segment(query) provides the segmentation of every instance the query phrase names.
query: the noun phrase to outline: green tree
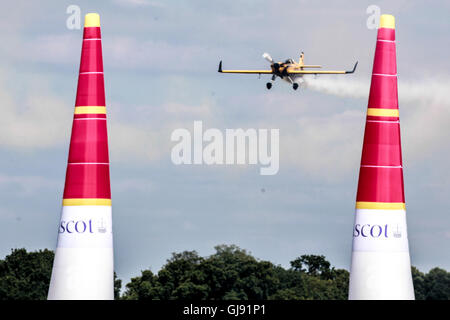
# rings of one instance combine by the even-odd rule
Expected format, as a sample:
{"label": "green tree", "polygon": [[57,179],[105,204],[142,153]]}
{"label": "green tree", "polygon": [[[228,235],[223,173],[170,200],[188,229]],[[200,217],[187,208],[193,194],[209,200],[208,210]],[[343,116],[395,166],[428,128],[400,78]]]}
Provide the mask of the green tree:
{"label": "green tree", "polygon": [[119,300],[120,298],[120,292],[122,284],[122,280],[118,279],[117,276],[116,272],[114,272],[114,298],[115,300]]}
{"label": "green tree", "polygon": [[220,300],[225,299],[230,300],[241,299],[267,299],[271,293],[275,293],[278,280],[275,275],[273,263],[265,261],[259,261],[245,251],[234,245],[228,246],[222,245],[215,247],[216,253],[206,258],[199,257],[195,251],[187,251],[180,253],[174,253],[157,275],[153,275],[149,270],[143,271],[140,277],[133,278],[131,282],[126,285],[127,289],[123,298],[130,299],[201,299]]}
{"label": "green tree", "polygon": [[424,282],[426,290],[425,299],[428,300],[450,300],[450,273],[440,268],[433,268],[425,275]]}
{"label": "green tree", "polygon": [[411,268],[413,284],[415,296],[416,301],[417,300],[425,300],[426,296],[425,278],[425,274],[419,271],[416,267],[412,266]]}
{"label": "green tree", "polygon": [[274,300],[299,300],[303,299],[307,296],[306,285],[306,278],[305,273],[294,267],[287,270],[279,266],[278,265],[275,269],[276,276],[279,282],[277,287],[277,291],[268,298]]}
{"label": "green tree", "polygon": [[270,300],[301,300],[303,296],[298,294],[298,290],[295,289],[297,288],[286,288],[278,290],[275,294],[274,294],[269,297]]}
{"label": "green tree", "polygon": [[35,252],[27,252],[25,248],[12,250],[10,254],[6,256],[4,260],[0,260],[0,300],[45,300],[47,296],[51,274],[54,256],[53,252],[46,249]]}
{"label": "green tree", "polygon": [[299,299],[306,300],[310,299],[319,300],[343,300],[348,298],[348,290],[349,274],[347,270],[331,268],[331,264],[326,260],[324,256],[310,255],[303,255],[290,262],[292,267],[288,270],[279,270],[278,275],[282,284],[276,293],[269,298],[274,299]]}
{"label": "green tree", "polygon": [[[215,247],[216,252],[208,257],[200,257],[196,251],[185,251],[181,253],[173,253],[172,256],[158,273],[154,274],[149,270],[142,271],[140,276],[134,278],[127,284],[125,294],[120,297],[122,283],[114,271],[114,299],[197,299],[220,300],[270,299],[285,300],[321,299],[330,300],[343,300],[348,298],[349,272],[342,269],[334,269],[324,256],[312,255],[304,255],[292,261],[289,270],[268,261],[262,261],[255,258],[248,252],[234,245],[221,245]],[[52,251],[46,249],[28,253],[25,249],[14,249],[4,260],[0,260],[0,299],[31,300],[46,300],[54,256]],[[411,268],[416,299],[439,300],[450,300],[450,273],[440,268],[431,269],[426,275],[415,268]]]}
{"label": "green tree", "polygon": [[210,292],[208,298],[216,300],[223,299],[250,299],[254,300],[261,299],[266,299],[272,294],[276,292],[279,281],[276,276],[275,267],[271,262],[265,261],[259,261],[244,250],[234,245],[220,245],[215,247],[216,253],[204,260],[200,267],[206,278]]}
{"label": "green tree", "polygon": [[341,300],[348,300],[349,284],[350,274],[347,270],[343,269],[336,269],[333,273],[333,280],[335,288],[334,291],[334,299]]}
{"label": "green tree", "polygon": [[[54,257],[54,252],[50,250],[46,249],[33,252],[29,252],[24,248],[19,249],[12,249],[10,254],[5,257],[4,260],[0,260],[0,300],[46,300],[48,292],[50,281]],[[115,271],[114,273],[114,296],[116,300],[120,298],[121,280],[117,278]]]}
{"label": "green tree", "polygon": [[221,300],[300,299],[347,299],[349,274],[346,270],[331,268],[329,262],[322,256],[304,255],[291,262],[291,268],[287,270],[270,262],[258,260],[244,250],[234,245],[221,245],[215,247],[216,253],[203,259],[194,251],[185,251],[181,253],[174,253],[160,271],[155,275],[149,270],[143,271],[141,276],[132,279],[130,283],[126,285],[125,299],[198,299]]}
{"label": "green tree", "polygon": [[126,285],[126,290],[122,298],[128,300],[144,300],[159,299],[160,295],[157,289],[156,278],[154,274],[149,270],[141,271],[141,276],[137,277],[131,279],[131,282]]}
{"label": "green tree", "polygon": [[207,295],[207,289],[204,283],[204,276],[198,268],[203,260],[196,251],[185,251],[181,253],[173,253],[171,258],[160,272],[158,272],[158,282],[161,286],[160,291],[160,299],[204,299]]}
{"label": "green tree", "polygon": [[199,264],[204,260],[194,251],[185,251],[181,253],[173,253],[171,257],[156,276],[149,270],[142,271],[142,276],[133,278],[130,283],[126,285],[127,290],[124,295],[124,299],[130,299],[147,300],[154,299],[158,300],[189,299],[204,299],[207,294],[207,290],[203,276],[198,269]]}
{"label": "green tree", "polygon": [[[327,261],[323,255],[317,256],[319,255],[303,255],[293,261],[291,261],[291,265],[294,270],[304,272],[311,276],[318,277],[322,279],[332,279],[333,277],[334,268],[330,269],[330,262]],[[302,268],[305,266],[307,268]]]}

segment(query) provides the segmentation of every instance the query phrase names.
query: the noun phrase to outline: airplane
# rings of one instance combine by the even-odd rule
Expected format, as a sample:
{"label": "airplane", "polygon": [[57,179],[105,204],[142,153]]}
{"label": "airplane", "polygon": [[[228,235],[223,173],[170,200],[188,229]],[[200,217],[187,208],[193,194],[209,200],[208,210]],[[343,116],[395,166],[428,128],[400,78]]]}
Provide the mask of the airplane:
{"label": "airplane", "polygon": [[275,62],[268,53],[265,53],[261,56],[271,63],[271,70],[222,70],[222,61],[220,61],[218,71],[220,73],[230,73],[253,74],[272,74],[271,82],[267,82],[266,85],[267,89],[272,89],[272,83],[279,77],[292,85],[294,90],[297,90],[299,85],[296,81],[297,78],[302,78],[306,74],[350,74],[355,72],[358,62],[355,63],[353,70],[349,71],[337,71],[317,70],[319,71],[311,70],[305,70],[305,68],[321,68],[321,65],[304,65],[304,53],[302,51],[298,62],[296,62],[292,59],[288,59],[284,62]]}

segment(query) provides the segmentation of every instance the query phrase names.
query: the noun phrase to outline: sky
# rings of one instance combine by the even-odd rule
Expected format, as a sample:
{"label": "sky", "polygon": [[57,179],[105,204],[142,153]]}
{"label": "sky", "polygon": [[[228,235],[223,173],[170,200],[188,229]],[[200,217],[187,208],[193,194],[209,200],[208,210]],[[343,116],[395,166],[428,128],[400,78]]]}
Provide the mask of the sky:
{"label": "sky", "polygon": [[[124,283],[149,268],[156,273],[174,253],[193,249],[203,256],[211,255],[218,244],[236,244],[258,258],[288,267],[290,261],[304,254],[324,254],[334,267],[349,269],[356,192],[376,34],[376,29],[367,28],[368,6],[377,5],[382,12],[396,16],[397,57],[400,113],[407,217],[411,264],[424,271],[437,266],[450,270],[450,161],[450,95],[449,59],[450,5],[447,1],[282,1],[159,1],[153,0],[75,1],[1,2],[0,34],[3,43],[0,49],[0,241],[0,257],[7,256],[12,248],[55,249],[76,91],[83,29],[69,29],[67,8],[73,4],[80,8],[82,22],[85,13],[98,12],[101,18],[108,126],[113,216],[115,270]],[[231,129],[280,129],[280,169],[276,175],[262,176],[257,165],[174,165],[171,160],[171,132],[183,127],[191,131],[195,120],[202,120],[204,128]],[[307,86],[296,91],[278,79],[270,91],[265,88],[268,76],[217,74],[218,61],[223,60],[224,68],[268,68],[261,54],[268,51],[275,60],[297,59],[301,51],[305,51],[305,62],[333,69],[351,69],[355,61],[359,61],[357,72],[346,76],[322,76],[308,80]]]}

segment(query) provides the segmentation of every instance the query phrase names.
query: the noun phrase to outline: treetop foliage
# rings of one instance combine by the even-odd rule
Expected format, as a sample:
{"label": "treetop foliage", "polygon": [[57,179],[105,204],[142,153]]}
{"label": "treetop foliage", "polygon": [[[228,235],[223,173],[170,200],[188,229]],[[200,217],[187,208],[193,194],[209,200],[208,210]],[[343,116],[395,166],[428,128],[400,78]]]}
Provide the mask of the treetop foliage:
{"label": "treetop foliage", "polygon": [[[301,300],[309,299],[342,300],[348,299],[349,272],[343,269],[334,269],[323,255],[302,255],[290,262],[291,267],[286,269],[271,262],[257,259],[245,250],[233,245],[220,245],[215,247],[215,253],[207,257],[202,257],[195,251],[184,251],[180,253],[173,253],[164,266],[156,274],[149,270],[141,270],[141,275],[133,278],[125,287],[125,292],[120,296],[122,281],[114,275],[115,298],[130,300],[173,300],[177,299],[226,300]],[[0,263],[0,300],[44,300],[47,296],[54,256],[53,252],[46,249],[28,253],[25,249],[14,249]],[[416,299],[421,300],[450,300],[450,273],[440,268],[434,268],[425,274],[412,266],[412,273]]]}

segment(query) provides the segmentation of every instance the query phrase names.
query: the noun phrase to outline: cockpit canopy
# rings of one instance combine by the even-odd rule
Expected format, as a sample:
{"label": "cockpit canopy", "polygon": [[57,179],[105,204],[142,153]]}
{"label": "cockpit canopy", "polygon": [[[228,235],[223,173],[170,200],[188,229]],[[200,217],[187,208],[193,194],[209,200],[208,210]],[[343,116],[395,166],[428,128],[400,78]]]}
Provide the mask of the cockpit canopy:
{"label": "cockpit canopy", "polygon": [[285,62],[286,63],[288,63],[291,64],[295,62],[291,59],[287,59]]}

